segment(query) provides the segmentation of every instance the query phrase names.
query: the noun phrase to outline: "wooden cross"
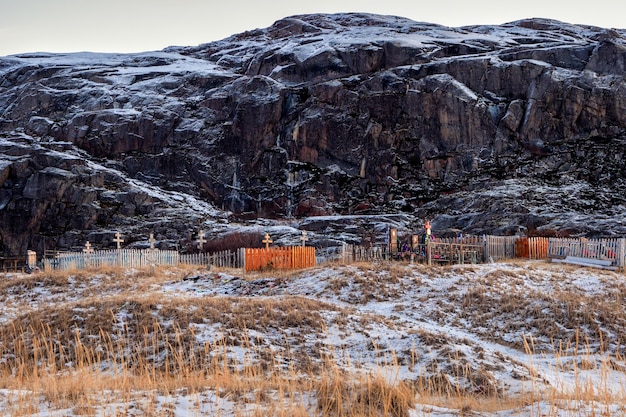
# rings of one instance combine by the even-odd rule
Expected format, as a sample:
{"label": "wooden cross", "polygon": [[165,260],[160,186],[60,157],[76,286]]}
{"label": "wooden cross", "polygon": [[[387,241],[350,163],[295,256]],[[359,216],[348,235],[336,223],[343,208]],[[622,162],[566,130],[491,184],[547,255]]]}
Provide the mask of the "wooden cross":
{"label": "wooden cross", "polygon": [[150,249],[155,249],[155,243],[156,241],[153,234],[154,233],[150,233],[149,240],[150,245]]}
{"label": "wooden cross", "polygon": [[306,246],[306,242],[308,239],[306,230],[303,230],[302,233],[302,237],[301,235],[300,239],[302,242],[302,246]]}
{"label": "wooden cross", "polygon": [[93,253],[94,251],[94,250],[91,245],[89,241],[87,241],[83,250],[84,253],[89,254]]}
{"label": "wooden cross", "polygon": [[198,236],[196,242],[198,246],[198,249],[202,249],[203,246],[206,241],[204,238],[205,237],[205,233],[204,230],[201,229],[198,234]]}
{"label": "wooden cross", "polygon": [[273,242],[268,233],[266,233],[264,238],[262,242],[263,243],[265,243],[266,247],[266,249],[269,249],[269,244]]}
{"label": "wooden cross", "polygon": [[125,242],[124,241],[121,237],[121,235],[119,231],[117,233],[116,231],[115,237],[113,240],[117,245],[117,249],[120,249],[121,247],[121,243]]}

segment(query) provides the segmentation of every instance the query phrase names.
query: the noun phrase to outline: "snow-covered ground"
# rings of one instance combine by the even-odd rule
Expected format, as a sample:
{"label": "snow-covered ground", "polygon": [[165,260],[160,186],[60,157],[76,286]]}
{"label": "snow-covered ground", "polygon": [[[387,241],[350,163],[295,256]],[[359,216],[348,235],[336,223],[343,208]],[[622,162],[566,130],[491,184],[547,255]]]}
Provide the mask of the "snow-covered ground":
{"label": "snow-covered ground", "polygon": [[[132,328],[144,299],[149,299],[151,312],[163,326],[192,330],[197,345],[223,343],[232,358],[241,359],[252,352],[273,352],[272,366],[313,369],[328,357],[351,375],[383,375],[391,384],[445,376],[453,389],[477,400],[454,409],[424,398],[418,398],[410,416],[551,416],[626,415],[626,364],[622,342],[626,331],[626,289],[625,274],[535,261],[517,261],[479,265],[432,267],[402,263],[331,265],[293,273],[244,274],[237,270],[186,269],[165,271],[157,279],[139,271],[123,273],[78,273],[63,279],[45,275],[3,275],[0,286],[0,325],[12,326],[39,312],[47,312],[52,330],[57,326],[56,316],[74,315],[73,323],[86,323],[99,314],[114,314],[117,327]],[[251,415],[256,404],[246,404],[212,390],[191,394],[182,389],[179,393],[137,392],[132,400],[112,399],[96,409],[96,415],[116,415],[122,410],[129,415]],[[79,415],[75,408],[55,409],[43,400],[40,409],[32,415],[67,416]],[[313,415],[317,412],[315,393],[301,391],[299,403]],[[17,392],[15,388],[0,390],[0,409],[10,410]],[[183,312],[204,312],[199,319],[185,321]],[[206,306],[215,303],[222,309],[214,314]],[[2,362],[11,353],[1,344]],[[499,403],[487,407],[481,400]]]}

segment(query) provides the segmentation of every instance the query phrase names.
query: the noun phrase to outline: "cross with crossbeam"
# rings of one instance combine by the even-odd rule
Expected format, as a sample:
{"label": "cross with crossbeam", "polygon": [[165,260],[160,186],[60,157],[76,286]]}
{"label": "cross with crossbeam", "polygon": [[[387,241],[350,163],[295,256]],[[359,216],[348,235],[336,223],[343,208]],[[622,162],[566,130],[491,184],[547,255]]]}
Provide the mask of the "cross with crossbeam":
{"label": "cross with crossbeam", "polygon": [[91,245],[89,241],[87,241],[83,250],[84,253],[89,254],[93,253],[94,251],[94,250]]}
{"label": "cross with crossbeam", "polygon": [[153,233],[150,233],[149,240],[148,240],[150,244],[150,249],[155,249],[155,243],[156,241],[154,237]]}
{"label": "cross with crossbeam", "polygon": [[301,235],[300,239],[302,242],[302,246],[306,246],[306,242],[308,239],[307,235],[307,231],[305,230],[302,231],[302,237]]}
{"label": "cross with crossbeam", "polygon": [[197,246],[198,244],[198,249],[202,249],[204,244],[205,242],[206,244],[205,234],[204,230],[201,229],[198,234],[198,236],[196,240]]}
{"label": "cross with crossbeam", "polygon": [[117,233],[116,231],[115,237],[113,240],[117,245],[117,249],[120,249],[121,247],[121,243],[125,242],[124,241],[121,237],[121,235],[119,231]]}
{"label": "cross with crossbeam", "polygon": [[268,233],[266,233],[262,242],[263,243],[266,245],[266,249],[269,249],[269,244],[273,242],[273,241],[270,237]]}

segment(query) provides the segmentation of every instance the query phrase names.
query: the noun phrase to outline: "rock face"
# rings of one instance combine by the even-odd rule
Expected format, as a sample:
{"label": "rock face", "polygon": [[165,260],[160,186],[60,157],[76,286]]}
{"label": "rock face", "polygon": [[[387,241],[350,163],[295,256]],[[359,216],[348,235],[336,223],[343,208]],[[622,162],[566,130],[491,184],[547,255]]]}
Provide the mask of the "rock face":
{"label": "rock face", "polygon": [[3,223],[0,252],[21,253],[28,248],[68,248],[87,238],[107,246],[117,228],[139,233],[156,230],[161,240],[174,246],[189,238],[190,229],[204,225],[218,231],[220,222],[254,218],[297,219],[318,215],[403,214],[415,219],[431,218],[435,230],[462,230],[468,233],[507,233],[557,230],[591,235],[626,234],[626,169],[623,162],[626,150],[626,32],[537,19],[501,25],[452,28],[378,15],[342,14],[294,16],[278,21],[274,25],[196,47],[172,47],[160,52],[127,55],[93,54],[29,54],[0,58],[0,213]]}

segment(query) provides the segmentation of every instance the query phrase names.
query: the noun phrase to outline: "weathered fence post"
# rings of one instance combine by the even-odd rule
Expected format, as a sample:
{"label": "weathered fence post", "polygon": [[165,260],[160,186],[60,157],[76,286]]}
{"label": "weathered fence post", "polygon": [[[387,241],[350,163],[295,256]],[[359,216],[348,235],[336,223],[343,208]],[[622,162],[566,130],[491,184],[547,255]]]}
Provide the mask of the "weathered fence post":
{"label": "weathered fence post", "polygon": [[244,270],[245,272],[246,268],[246,253],[245,248],[241,248],[237,251],[239,251],[239,262],[238,266]]}
{"label": "weathered fence post", "polygon": [[621,239],[620,238],[618,247],[619,249],[618,264],[618,266],[623,272],[626,268],[626,239]]}

